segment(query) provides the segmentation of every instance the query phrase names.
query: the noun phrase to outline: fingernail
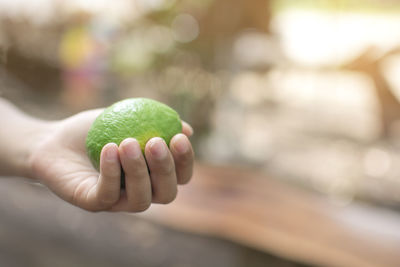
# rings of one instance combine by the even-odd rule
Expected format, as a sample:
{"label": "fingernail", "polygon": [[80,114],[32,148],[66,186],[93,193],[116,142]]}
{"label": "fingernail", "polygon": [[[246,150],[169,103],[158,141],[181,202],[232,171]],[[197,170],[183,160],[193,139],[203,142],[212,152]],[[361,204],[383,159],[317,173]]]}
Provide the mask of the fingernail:
{"label": "fingernail", "polygon": [[106,160],[112,162],[116,161],[118,157],[118,153],[116,153],[116,148],[115,150],[116,144],[112,143],[107,145],[111,147],[107,147],[105,155]]}
{"label": "fingernail", "polygon": [[152,140],[151,138],[150,150],[151,154],[156,158],[160,159],[165,158],[168,152],[165,142],[162,138],[153,138]]}
{"label": "fingernail", "polygon": [[182,154],[186,153],[189,149],[189,143],[186,137],[182,134],[177,134],[179,135],[175,138],[179,138],[178,139],[175,143],[174,149],[175,147],[175,149],[178,153]]}
{"label": "fingernail", "polygon": [[129,138],[123,141],[124,152],[126,153],[127,157],[132,158],[130,159],[135,159],[140,157],[141,151],[139,143],[135,140],[137,139]]}

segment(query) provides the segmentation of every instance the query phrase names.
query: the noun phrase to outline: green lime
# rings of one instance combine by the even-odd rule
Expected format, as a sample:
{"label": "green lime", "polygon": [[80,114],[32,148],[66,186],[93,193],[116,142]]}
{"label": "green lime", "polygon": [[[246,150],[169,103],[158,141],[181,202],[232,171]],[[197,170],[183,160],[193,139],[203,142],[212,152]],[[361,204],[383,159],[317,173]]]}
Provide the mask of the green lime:
{"label": "green lime", "polygon": [[162,137],[168,145],[172,137],[182,131],[182,126],[180,118],[177,112],[168,106],[164,104],[154,100],[143,98],[131,98],[116,103],[105,109],[96,119],[89,130],[86,140],[86,147],[88,155],[95,168],[99,171],[101,149],[108,143],[115,143],[118,145],[125,139],[131,137],[136,139],[139,143],[143,152],[148,140],[154,137]]}

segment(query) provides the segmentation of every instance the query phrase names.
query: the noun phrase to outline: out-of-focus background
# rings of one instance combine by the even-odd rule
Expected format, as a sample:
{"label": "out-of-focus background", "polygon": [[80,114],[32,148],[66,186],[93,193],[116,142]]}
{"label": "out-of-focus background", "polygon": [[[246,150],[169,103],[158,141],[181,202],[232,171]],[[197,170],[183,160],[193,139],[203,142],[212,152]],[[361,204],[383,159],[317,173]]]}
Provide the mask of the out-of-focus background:
{"label": "out-of-focus background", "polygon": [[192,139],[198,162],[193,183],[181,188],[177,201],[167,207],[156,206],[142,214],[91,214],[65,204],[39,186],[13,179],[1,179],[0,266],[11,266],[400,266],[400,2],[391,0],[299,0],[181,0],[0,0],[0,94],[25,111],[45,119],[60,119],[87,109],[106,106],[118,100],[130,97],[150,97],[169,104],[196,130]]}

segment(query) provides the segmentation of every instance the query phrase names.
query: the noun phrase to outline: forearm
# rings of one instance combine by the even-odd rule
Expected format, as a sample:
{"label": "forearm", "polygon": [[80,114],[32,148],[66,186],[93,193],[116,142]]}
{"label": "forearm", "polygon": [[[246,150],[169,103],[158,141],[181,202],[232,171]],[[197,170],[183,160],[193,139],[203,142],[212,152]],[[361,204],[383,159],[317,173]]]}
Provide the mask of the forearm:
{"label": "forearm", "polygon": [[28,116],[19,110],[9,102],[1,98],[0,99],[0,124],[2,128],[0,132],[0,175],[3,176],[7,175],[12,176],[22,176],[29,177],[31,176],[31,172],[29,164],[29,157],[32,150],[40,141],[41,137],[45,135],[46,131],[50,124],[49,122],[44,121]]}

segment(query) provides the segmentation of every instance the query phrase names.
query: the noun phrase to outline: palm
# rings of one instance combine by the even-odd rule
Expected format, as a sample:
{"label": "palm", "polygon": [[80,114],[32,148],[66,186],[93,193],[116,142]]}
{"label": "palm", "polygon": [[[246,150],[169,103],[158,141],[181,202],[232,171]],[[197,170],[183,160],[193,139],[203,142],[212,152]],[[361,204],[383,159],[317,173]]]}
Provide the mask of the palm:
{"label": "palm", "polygon": [[89,192],[95,187],[99,174],[93,167],[85,151],[85,139],[90,126],[101,110],[94,110],[81,113],[59,123],[55,128],[43,141],[38,148],[34,158],[35,171],[37,175],[41,177],[41,181],[51,189],[55,193],[65,200],[76,205],[81,206],[82,199],[87,199]]}

